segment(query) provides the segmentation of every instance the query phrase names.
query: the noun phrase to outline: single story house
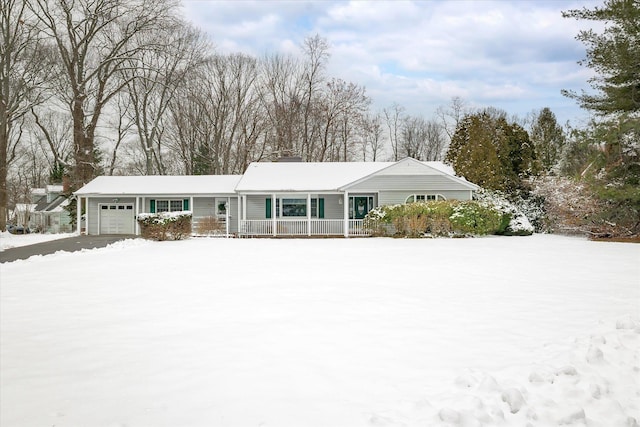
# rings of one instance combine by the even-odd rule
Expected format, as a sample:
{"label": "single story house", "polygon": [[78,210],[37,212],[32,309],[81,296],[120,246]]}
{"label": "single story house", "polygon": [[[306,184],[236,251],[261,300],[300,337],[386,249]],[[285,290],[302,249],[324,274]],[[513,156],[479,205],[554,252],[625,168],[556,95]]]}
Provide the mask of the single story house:
{"label": "single story house", "polygon": [[128,177],[106,176],[98,177],[74,193],[79,198],[78,209],[85,204],[87,234],[139,234],[135,218],[138,213],[180,210],[193,211],[194,230],[198,223],[211,216],[224,217],[227,233],[242,236],[360,236],[369,234],[363,225],[363,219],[369,211],[378,206],[430,200],[470,200],[478,186],[456,176],[450,167],[440,162],[423,162],[410,158],[395,162],[293,162],[251,163],[243,175],[201,176],[146,176]]}

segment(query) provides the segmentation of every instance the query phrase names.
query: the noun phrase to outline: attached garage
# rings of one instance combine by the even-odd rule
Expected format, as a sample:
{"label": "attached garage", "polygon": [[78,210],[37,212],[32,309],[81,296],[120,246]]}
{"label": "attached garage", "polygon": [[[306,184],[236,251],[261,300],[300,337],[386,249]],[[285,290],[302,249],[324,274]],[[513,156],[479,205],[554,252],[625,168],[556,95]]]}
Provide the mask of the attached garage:
{"label": "attached garage", "polygon": [[221,205],[223,209],[224,224],[228,233],[236,233],[238,229],[238,218],[235,214],[238,210],[238,200],[234,190],[241,176],[236,175],[168,176],[99,176],[74,193],[77,197],[77,217],[81,217],[85,220],[77,224],[78,232],[90,235],[138,235],[141,231],[136,219],[140,213],[154,213],[188,211],[193,213],[193,224],[197,225],[200,220],[212,218],[220,221]]}
{"label": "attached garage", "polygon": [[133,204],[112,203],[110,204],[99,204],[99,234],[134,234],[135,217]]}

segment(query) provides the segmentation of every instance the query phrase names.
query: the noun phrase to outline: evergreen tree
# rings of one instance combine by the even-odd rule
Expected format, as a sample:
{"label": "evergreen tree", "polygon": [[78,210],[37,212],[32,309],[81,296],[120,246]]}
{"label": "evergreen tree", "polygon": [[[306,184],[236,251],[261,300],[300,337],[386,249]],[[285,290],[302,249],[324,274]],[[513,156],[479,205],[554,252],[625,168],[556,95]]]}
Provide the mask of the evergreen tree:
{"label": "evergreen tree", "polygon": [[511,192],[521,187],[522,179],[537,172],[535,153],[527,132],[520,125],[509,123],[504,114],[495,114],[490,111],[486,110],[465,117],[459,124],[453,136],[446,156],[445,161],[453,166],[456,173],[481,186],[488,189]]}
{"label": "evergreen tree", "polygon": [[591,86],[596,90],[597,94],[577,93],[564,90],[564,94],[577,100],[583,108],[602,114],[617,113],[631,113],[640,111],[640,2],[636,0],[606,0],[603,7],[595,7],[592,11],[585,8],[563,12],[563,17],[604,22],[606,27],[602,33],[597,33],[591,29],[580,31],[576,38],[585,44],[587,57],[579,63],[596,72],[596,76],[590,79]]}
{"label": "evergreen tree", "polygon": [[557,122],[555,114],[546,106],[537,116],[531,130],[531,140],[535,148],[535,151],[541,167],[545,171],[549,171],[556,166],[560,158],[566,139],[565,133],[563,129]]}

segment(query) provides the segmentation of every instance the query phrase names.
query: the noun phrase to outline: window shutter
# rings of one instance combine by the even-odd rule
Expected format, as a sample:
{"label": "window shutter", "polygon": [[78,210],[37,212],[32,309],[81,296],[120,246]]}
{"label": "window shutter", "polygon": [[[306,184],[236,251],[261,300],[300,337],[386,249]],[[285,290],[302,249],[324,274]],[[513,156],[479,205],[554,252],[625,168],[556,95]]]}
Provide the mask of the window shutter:
{"label": "window shutter", "polygon": [[150,213],[156,213],[156,200],[152,199],[150,201]]}
{"label": "window shutter", "polygon": [[318,218],[323,219],[324,217],[324,198],[319,198],[318,201]]}
{"label": "window shutter", "polygon": [[189,199],[184,199],[183,202],[183,211],[189,211]]}
{"label": "window shutter", "polygon": [[265,218],[268,219],[272,218],[272,201],[270,197],[266,198],[265,209]]}

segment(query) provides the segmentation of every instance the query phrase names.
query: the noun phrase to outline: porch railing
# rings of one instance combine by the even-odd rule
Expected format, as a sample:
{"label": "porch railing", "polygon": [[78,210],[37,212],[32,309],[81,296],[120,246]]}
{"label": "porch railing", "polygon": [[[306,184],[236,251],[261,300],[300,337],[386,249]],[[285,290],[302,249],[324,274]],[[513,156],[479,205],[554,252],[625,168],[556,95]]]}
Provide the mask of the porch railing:
{"label": "porch railing", "polygon": [[[275,236],[344,236],[344,220],[339,219],[299,219],[277,219],[275,223],[276,229]],[[274,236],[273,229],[274,221],[270,219],[265,220],[240,220],[240,234],[247,236]],[[349,236],[367,236],[371,233],[363,226],[363,220],[348,220]]]}

